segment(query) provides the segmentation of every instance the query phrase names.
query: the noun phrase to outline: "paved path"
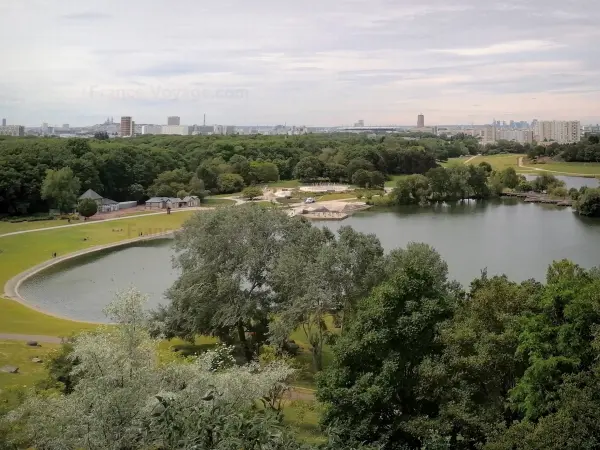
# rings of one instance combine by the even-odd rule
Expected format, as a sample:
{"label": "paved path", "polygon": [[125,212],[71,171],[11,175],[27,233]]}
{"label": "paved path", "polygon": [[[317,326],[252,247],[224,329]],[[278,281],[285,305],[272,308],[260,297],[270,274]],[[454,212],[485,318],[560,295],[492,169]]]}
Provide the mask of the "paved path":
{"label": "paved path", "polygon": [[479,156],[480,155],[475,155],[471,157],[465,161],[464,160],[464,164],[468,164],[471,161]]}
{"label": "paved path", "polygon": [[0,340],[19,341],[34,341],[44,343],[59,344],[62,342],[61,338],[52,336],[36,335],[12,334],[0,333]]}

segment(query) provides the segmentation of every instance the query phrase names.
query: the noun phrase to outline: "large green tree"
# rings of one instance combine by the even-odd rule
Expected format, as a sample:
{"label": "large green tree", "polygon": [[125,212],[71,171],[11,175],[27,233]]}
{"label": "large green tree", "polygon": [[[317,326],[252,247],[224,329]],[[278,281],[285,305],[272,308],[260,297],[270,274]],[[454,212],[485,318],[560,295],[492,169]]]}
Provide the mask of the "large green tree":
{"label": "large green tree", "polygon": [[574,205],[577,212],[581,215],[593,217],[600,217],[600,188],[591,188],[585,190],[583,194],[581,194],[577,200]]}
{"label": "large green tree", "polygon": [[294,170],[294,177],[303,181],[313,181],[318,179],[323,176],[323,163],[316,157],[312,156],[308,156],[300,160],[296,166]]}
{"label": "large green tree", "polygon": [[447,280],[447,267],[436,252],[425,244],[409,244],[405,250],[396,250],[392,261],[394,268],[388,280],[379,285],[368,298],[359,305],[357,314],[349,329],[335,345],[333,361],[319,378],[317,396],[327,406],[322,421],[345,439],[345,445],[350,446],[356,442],[375,443],[385,449],[415,448],[420,442],[407,426],[410,420],[436,411],[436,405],[422,400],[418,391],[419,381],[417,368],[426,357],[440,353],[442,348],[437,339],[437,329],[442,322],[450,318],[456,298]]}
{"label": "large green tree", "polygon": [[47,200],[62,213],[71,212],[75,208],[80,187],[80,182],[69,167],[67,167],[57,170],[49,169],[46,173],[46,177],[42,185],[41,195],[43,199]]}
{"label": "large green tree", "polygon": [[226,342],[238,344],[247,360],[251,360],[256,349],[256,344],[265,339],[269,315],[273,308],[276,296],[271,283],[271,270],[282,247],[302,228],[308,225],[277,210],[267,210],[256,205],[243,205],[235,208],[222,208],[196,215],[184,224],[183,230],[177,235],[175,247],[178,252],[176,264],[182,273],[167,294],[169,304],[157,312],[157,317],[164,325],[164,332],[169,336],[178,336],[191,339],[198,334],[216,335]]}

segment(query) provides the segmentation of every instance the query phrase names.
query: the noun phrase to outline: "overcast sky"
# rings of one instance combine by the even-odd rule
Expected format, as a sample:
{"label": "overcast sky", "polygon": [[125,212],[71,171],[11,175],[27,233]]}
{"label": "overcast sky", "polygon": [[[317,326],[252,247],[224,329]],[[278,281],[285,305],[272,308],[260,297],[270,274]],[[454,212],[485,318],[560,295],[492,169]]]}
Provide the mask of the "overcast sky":
{"label": "overcast sky", "polygon": [[416,124],[416,114],[425,113],[426,124],[488,123],[492,120],[578,119],[585,123],[600,122],[600,14],[597,0],[424,0],[420,1],[394,0],[221,0],[215,1],[167,0],[0,0],[0,115],[10,122],[38,127],[41,123],[81,125],[96,123],[108,116],[132,115],[137,123],[166,123],[166,115],[180,115],[184,124],[202,123],[203,112],[210,124],[272,124],[341,125],[363,120],[368,124]]}

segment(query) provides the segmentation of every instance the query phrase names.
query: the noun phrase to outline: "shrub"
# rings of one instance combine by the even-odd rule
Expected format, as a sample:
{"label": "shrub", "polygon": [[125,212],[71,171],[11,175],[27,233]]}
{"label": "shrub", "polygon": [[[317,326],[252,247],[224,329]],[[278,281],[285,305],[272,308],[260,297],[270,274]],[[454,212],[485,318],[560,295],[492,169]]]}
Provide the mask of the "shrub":
{"label": "shrub", "polygon": [[98,209],[98,205],[93,199],[85,198],[79,202],[78,206],[78,210],[79,214],[86,218],[90,217],[97,213]]}
{"label": "shrub", "polygon": [[262,189],[256,186],[251,186],[244,188],[241,194],[242,197],[247,199],[249,200],[253,200],[263,195]]}

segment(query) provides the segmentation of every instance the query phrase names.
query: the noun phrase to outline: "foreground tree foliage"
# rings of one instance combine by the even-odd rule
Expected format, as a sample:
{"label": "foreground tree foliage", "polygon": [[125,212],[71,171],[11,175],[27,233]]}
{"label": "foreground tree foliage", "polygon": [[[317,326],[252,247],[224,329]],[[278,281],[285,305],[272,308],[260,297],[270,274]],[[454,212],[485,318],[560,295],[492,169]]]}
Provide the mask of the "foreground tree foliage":
{"label": "foreground tree foliage", "polygon": [[197,215],[186,223],[176,240],[177,265],[181,270],[181,276],[167,293],[170,303],[156,312],[157,332],[192,340],[198,334],[218,336],[223,342],[238,346],[248,362],[256,355],[260,346],[267,338],[282,351],[291,332],[301,326],[311,346],[314,368],[320,371],[323,345],[330,334],[325,321],[333,316],[350,317],[358,301],[380,281],[383,250],[375,237],[343,228],[337,237],[327,230],[313,227],[307,222],[288,216],[284,211],[248,204],[232,208],[224,208]]}
{"label": "foreground tree foliage", "polygon": [[355,441],[371,443],[385,449],[408,448],[514,450],[599,448],[600,426],[596,416],[600,410],[599,377],[600,273],[598,269],[586,270],[568,261],[556,262],[549,267],[545,285],[531,280],[518,284],[503,277],[488,278],[485,273],[473,282],[468,293],[463,294],[445,281],[439,259],[431,250],[416,257],[414,246],[409,246],[391,270],[392,278],[379,286],[361,306],[355,322],[335,346],[333,363],[319,378],[318,397],[328,405],[323,421],[350,445]]}
{"label": "foreground tree foliage", "polygon": [[120,295],[106,311],[117,326],[82,335],[76,338],[69,358],[78,360],[72,372],[79,379],[69,395],[46,394],[32,397],[8,416],[17,434],[13,438],[36,448],[53,449],[177,449],[199,448],[206,449],[300,449],[300,445],[281,427],[276,411],[256,407],[256,402],[282,392],[285,381],[294,371],[279,361],[262,367],[256,364],[237,366],[227,351],[211,351],[194,360],[160,363],[157,348],[158,342],[150,339],[142,306],[145,299],[133,290]]}
{"label": "foreground tree foliage", "polygon": [[338,430],[349,445],[355,442],[372,442],[387,448],[414,448],[419,442],[407,427],[409,421],[417,416],[435,413],[436,404],[420,400],[417,390],[419,379],[417,369],[424,358],[442,352],[442,347],[435,341],[437,325],[450,317],[456,298],[453,286],[447,282],[447,267],[434,250],[424,244],[410,244],[406,250],[397,251],[391,258],[394,269],[390,279],[382,283],[359,307],[356,317],[347,333],[342,336],[334,349],[334,363],[318,380],[318,398],[329,405],[322,422]]}
{"label": "foreground tree foliage", "polygon": [[277,296],[270,283],[270,273],[280,249],[302,228],[311,226],[296,220],[291,220],[283,211],[267,210],[257,205],[244,205],[234,208],[224,208],[195,216],[185,224],[182,232],[178,234],[175,247],[180,252],[177,258],[177,264],[182,274],[166,295],[171,301],[167,307],[159,310],[156,316],[163,325],[159,330],[169,337],[178,336],[193,340],[196,334],[215,335],[228,344],[239,343],[246,359],[250,361],[257,350],[256,345],[266,339],[269,313]]}

